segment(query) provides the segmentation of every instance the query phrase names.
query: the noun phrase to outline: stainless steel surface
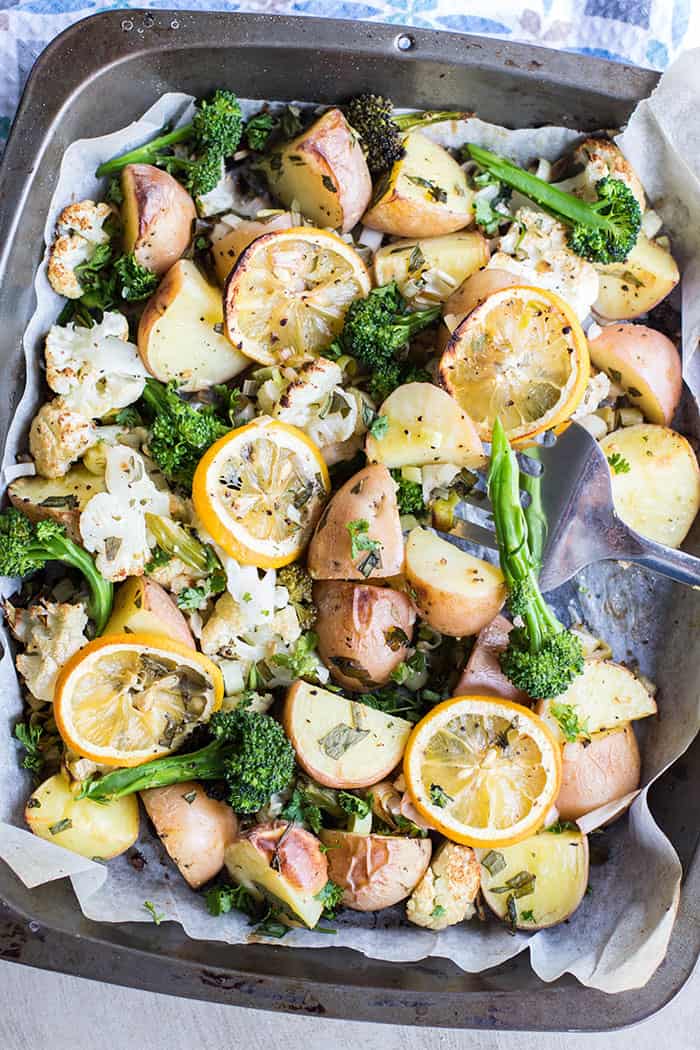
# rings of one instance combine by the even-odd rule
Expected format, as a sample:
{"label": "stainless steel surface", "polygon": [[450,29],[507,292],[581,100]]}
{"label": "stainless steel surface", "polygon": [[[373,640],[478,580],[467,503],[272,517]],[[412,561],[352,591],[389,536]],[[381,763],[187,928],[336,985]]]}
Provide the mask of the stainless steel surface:
{"label": "stainless steel surface", "polygon": [[[129,10],[128,31],[121,11],[98,15],[67,30],[40,58],[27,87],[0,171],[0,328],[4,388],[0,406],[0,434],[4,435],[25,382],[21,337],[33,309],[33,283],[45,217],[63,150],[72,140],[124,127],[165,91],[179,89],[202,95],[220,85],[246,96],[331,100],[369,87],[393,96],[398,105],[468,106],[486,118],[517,126],[556,122],[587,129],[622,124],[637,100],[653,89],[658,75],[584,57],[476,37],[410,29],[414,47],[403,53],[394,46],[401,27],[300,18],[161,11]],[[83,917],[66,879],[31,891],[0,863],[0,958],[170,994],[319,1016],[462,1028],[558,1030],[601,1030],[633,1023],[658,1010],[683,986],[700,952],[700,930],[696,902],[700,895],[700,793],[687,790],[700,773],[700,741],[686,755],[653,789],[653,812],[678,850],[685,872],[685,891],[666,960],[643,991],[610,996],[582,987],[570,976],[545,985],[531,971],[526,954],[482,974],[465,974],[445,959],[433,958],[409,965],[378,962],[344,949],[299,950],[263,945],[234,946],[189,940],[177,924],[98,924]]]}

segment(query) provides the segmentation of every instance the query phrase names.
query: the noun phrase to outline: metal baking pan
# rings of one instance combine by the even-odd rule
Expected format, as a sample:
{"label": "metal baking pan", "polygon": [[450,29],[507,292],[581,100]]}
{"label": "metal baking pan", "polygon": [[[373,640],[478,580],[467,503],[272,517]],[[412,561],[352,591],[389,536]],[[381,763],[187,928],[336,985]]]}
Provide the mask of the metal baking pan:
{"label": "metal baking pan", "polygon": [[[25,382],[21,338],[34,306],[32,284],[41,251],[44,221],[64,149],[77,137],[100,135],[127,125],[167,90],[181,90],[200,96],[221,85],[248,97],[331,101],[370,88],[390,95],[400,105],[474,108],[482,118],[512,126],[559,123],[584,129],[619,126],[656,83],[658,74],[579,56],[476,37],[355,22],[250,15],[131,10],[97,15],[69,28],[39,57],[26,88],[0,170],[0,321],[3,385],[0,403],[0,435],[3,440]],[[640,1021],[665,1005],[685,983],[700,952],[700,926],[696,901],[700,898],[700,798],[687,785],[700,780],[700,740],[694,746],[653,789],[652,809],[678,851],[685,870],[685,887],[667,958],[644,990],[609,996],[583,987],[570,975],[546,985],[531,972],[527,953],[482,974],[468,975],[439,957],[410,965],[373,961],[346,949],[300,950],[264,945],[237,946],[190,940],[176,924],[97,924],[81,914],[66,879],[29,891],[0,861],[0,957],[29,965],[170,994],[272,1010],[390,1023],[468,1028],[593,1031],[614,1029]]]}

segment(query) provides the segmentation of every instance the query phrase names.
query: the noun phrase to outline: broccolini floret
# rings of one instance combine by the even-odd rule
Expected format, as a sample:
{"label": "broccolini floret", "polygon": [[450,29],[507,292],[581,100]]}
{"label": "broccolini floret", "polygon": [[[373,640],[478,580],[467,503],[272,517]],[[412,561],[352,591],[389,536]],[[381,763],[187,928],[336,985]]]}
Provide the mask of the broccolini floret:
{"label": "broccolini floret", "polygon": [[422,484],[409,480],[403,477],[400,469],[392,469],[390,473],[397,485],[397,502],[400,515],[410,515],[419,516],[425,513],[426,508],[423,498]]}
{"label": "broccolini floret", "polygon": [[91,555],[67,536],[64,528],[55,521],[41,521],[34,524],[13,507],[0,514],[0,575],[24,577],[42,569],[49,561],[58,561],[79,570],[86,580],[89,590],[88,612],[95,623],[97,635],[103,631],[111,611],[113,599],[113,585],[101,576]]}
{"label": "broccolini floret", "polygon": [[277,577],[277,583],[287,589],[290,602],[294,607],[302,631],[308,631],[315,623],[318,615],[316,606],[313,600],[313,581],[306,569],[299,563],[294,563],[285,566],[278,570]]}
{"label": "broccolini floret", "polygon": [[294,751],[280,724],[270,716],[238,707],[234,711],[216,712],[206,727],[213,740],[198,751],[168,756],[132,768],[120,769],[84,782],[80,795],[97,801],[106,801],[153,787],[161,787],[190,780],[225,781],[225,797],[235,812],[242,814],[255,813],[269,803],[272,795],[285,789],[292,780],[295,766]]}
{"label": "broccolini floret", "polygon": [[573,252],[592,262],[607,264],[624,261],[635,246],[641,226],[641,208],[633,193],[623,181],[607,176],[596,183],[597,201],[587,202],[550,184],[507,160],[485,149],[469,144],[465,154],[497,179],[526,196],[547,212],[569,227],[569,246]]}
{"label": "broccolini floret", "polygon": [[350,100],[345,109],[347,120],[358,134],[365,152],[368,166],[372,174],[382,174],[404,155],[402,139],[403,133],[416,128],[452,119],[460,119],[468,115],[461,111],[430,111],[400,114],[395,114],[392,100],[376,94],[364,93]]}
{"label": "broccolini floret", "polygon": [[514,628],[510,634],[508,648],[499,656],[501,668],[514,685],[534,699],[550,698],[565,692],[571,682],[583,669],[583,652],[579,639],[561,624],[543,598],[537,582],[537,563],[529,547],[527,524],[520,500],[518,464],[500,420],[496,419],[493,429],[491,459],[488,482],[502,569],[508,591],[511,612],[522,619],[523,626]]}
{"label": "broccolini floret", "polygon": [[142,401],[150,411],[152,418],[150,424],[149,453],[169,480],[190,489],[196,466],[208,448],[232,428],[221,420],[212,406],[197,408],[179,396],[174,382],[166,386],[149,377],[146,381]]}
{"label": "broccolini floret", "polygon": [[137,261],[133,253],[117,257],[114,263],[114,271],[116,275],[120,294],[123,299],[129,301],[138,301],[148,298],[154,292],[158,285],[158,279],[157,275]]}

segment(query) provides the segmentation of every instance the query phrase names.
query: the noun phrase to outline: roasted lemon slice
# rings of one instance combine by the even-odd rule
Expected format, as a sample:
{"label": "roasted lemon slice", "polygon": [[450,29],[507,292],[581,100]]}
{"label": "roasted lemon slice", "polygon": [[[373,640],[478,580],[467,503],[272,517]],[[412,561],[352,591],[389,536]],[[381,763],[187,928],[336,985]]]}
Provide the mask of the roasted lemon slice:
{"label": "roasted lemon slice", "polygon": [[68,746],[82,756],[107,766],[135,766],[175,750],[197,724],[205,723],[222,704],[223,680],[220,670],[207,657],[187,646],[157,635],[124,633],[99,637],[77,652],[63,667],[57,679],[54,701],[54,715],[59,732]]}
{"label": "roasted lemon slice", "polygon": [[252,422],[229,433],[210,448],[197,466],[193,484],[193,502],[201,523],[217,544],[239,562],[265,568],[276,568],[295,560],[307,545],[331,488],[328,471],[318,448],[299,428],[264,417],[260,417]]}
{"label": "roasted lemon slice", "polygon": [[474,846],[493,847],[514,844],[534,833],[543,822],[559,791],[561,772],[560,747],[550,730],[540,718],[523,706],[495,698],[468,696],[451,699],[435,707],[415,728],[408,742],[404,758],[404,772],[408,790],[417,809],[426,819],[449,839]]}
{"label": "roasted lemon slice", "polygon": [[590,367],[587,343],[578,319],[566,302],[553,292],[526,286],[513,286],[494,292],[462,321],[453,332],[440,364],[440,376],[446,388],[471,417],[482,440],[489,440],[494,419],[499,416],[510,440],[522,443],[543,431],[565,423],[581,401],[589,378]]}
{"label": "roasted lemon slice", "polygon": [[243,251],[228,279],[224,294],[225,331],[232,344],[252,359],[265,365],[294,364],[325,349],[341,331],[347,309],[353,300],[367,295],[371,287],[371,280],[365,264],[353,248],[334,233],[307,227],[295,227],[285,230],[273,231],[258,238]]}

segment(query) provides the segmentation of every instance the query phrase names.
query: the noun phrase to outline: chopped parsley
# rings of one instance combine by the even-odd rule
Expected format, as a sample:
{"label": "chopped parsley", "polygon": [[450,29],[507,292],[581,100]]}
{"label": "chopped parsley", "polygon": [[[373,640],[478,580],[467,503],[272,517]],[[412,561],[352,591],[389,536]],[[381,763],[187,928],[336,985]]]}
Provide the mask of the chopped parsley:
{"label": "chopped parsley", "polygon": [[166,918],[165,914],[158,912],[155,904],[150,901],[145,901],[143,905],[144,909],[150,914],[154,923],[158,925]]}
{"label": "chopped parsley", "polygon": [[629,473],[631,469],[629,461],[622,456],[620,452],[615,452],[608,456],[607,455],[607,460],[614,474],[622,474]]}
{"label": "chopped parsley", "polygon": [[556,720],[563,735],[568,742],[576,742],[579,738],[588,736],[587,720],[581,720],[578,715],[573,705],[555,702],[550,705],[550,711],[552,715]]}
{"label": "chopped parsley", "polygon": [[353,560],[359,556],[363,551],[367,551],[377,555],[381,552],[382,545],[380,541],[370,538],[369,533],[369,522],[365,519],[357,519],[347,523],[346,527],[350,536],[351,548],[351,556]]}

